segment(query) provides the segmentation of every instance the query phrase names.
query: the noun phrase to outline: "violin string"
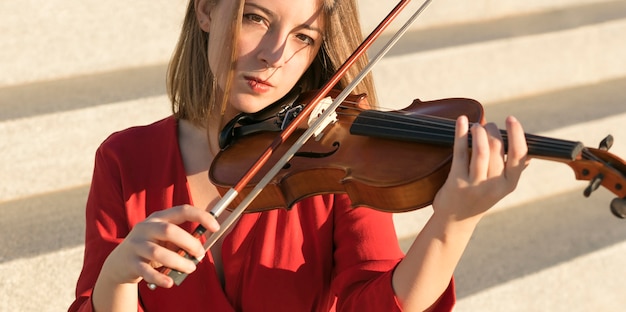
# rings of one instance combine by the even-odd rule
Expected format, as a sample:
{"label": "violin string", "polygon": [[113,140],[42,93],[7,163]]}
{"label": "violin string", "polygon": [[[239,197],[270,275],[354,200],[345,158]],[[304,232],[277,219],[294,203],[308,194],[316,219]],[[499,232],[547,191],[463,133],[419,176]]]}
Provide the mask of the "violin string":
{"label": "violin string", "polygon": [[594,155],[589,149],[585,148],[583,151],[582,156],[583,154],[583,159],[590,160],[601,163],[604,166],[609,166],[611,165],[607,162]]}
{"label": "violin string", "polygon": [[[422,115],[408,115],[399,114],[393,116],[398,120],[400,125],[407,126],[411,126],[415,125],[415,122],[419,122],[424,128],[428,128],[435,132],[439,132],[440,135],[447,136],[449,135],[454,136],[455,125],[455,121],[451,119],[436,116]],[[561,145],[564,149],[569,149],[574,142],[538,136],[526,133],[527,140],[533,143],[540,144],[546,144],[547,147],[557,146]],[[386,119],[371,117],[366,117],[371,120],[381,121],[385,121]],[[502,130],[500,130],[503,139],[508,139],[506,132]],[[410,114],[410,111],[399,110],[394,112],[405,112],[406,114]],[[357,114],[338,113],[339,114],[357,116]],[[367,111],[364,109],[356,108],[357,111]],[[386,129],[390,130],[393,128],[388,128]]]}
{"label": "violin string", "polygon": [[[573,147],[577,145],[578,142],[556,139],[525,133],[527,144],[537,149],[543,149],[547,151],[562,152],[571,151]],[[431,136],[440,136],[447,137],[451,135],[454,136],[454,130],[455,126],[454,121],[449,119],[433,116],[420,115],[417,119],[426,125],[426,127],[434,132],[426,132],[416,131]],[[584,147],[580,153],[580,157],[585,160],[590,160],[604,165],[605,166],[610,166],[610,164],[592,153],[588,148]],[[406,122],[401,124],[413,126],[415,122],[415,115],[410,115],[412,112],[405,110],[394,110],[390,108],[378,107],[379,109],[397,112],[399,116],[407,116],[402,114],[403,113],[413,117],[406,118]],[[359,112],[363,112],[367,110],[356,106],[358,102],[346,100],[343,102],[353,106],[340,105],[339,107],[353,110]],[[508,135],[506,131],[500,130],[503,140],[508,142]],[[337,114],[348,115],[355,117],[359,114],[351,113],[347,113],[338,111]],[[388,128],[384,130],[398,130],[387,127],[376,126],[381,129]],[[411,130],[402,130],[406,132]],[[377,119],[383,121],[385,120]]]}
{"label": "violin string", "polygon": [[[424,127],[429,127],[432,132],[425,133],[431,136],[440,136],[447,137],[454,134],[454,121],[450,119],[435,116],[419,115],[411,114],[412,112],[404,110],[396,110],[397,115],[393,115],[399,119],[403,119],[400,117],[408,116],[405,123],[400,122],[401,125],[413,126],[416,120],[420,121]],[[556,139],[525,133],[526,138],[528,145],[540,150],[544,150],[548,152],[564,152],[572,150],[574,146],[578,145],[578,142]],[[583,148],[581,155],[582,158],[602,163],[606,163],[597,157],[587,149]],[[360,112],[366,111],[367,109],[344,105],[339,107],[348,108]],[[500,130],[503,140],[508,141],[508,136],[506,131]],[[357,104],[353,101],[344,101],[349,104]],[[338,114],[351,115],[355,116],[358,114],[348,114],[338,112]],[[388,130],[394,130],[390,128]]]}
{"label": "violin string", "polygon": [[[393,114],[394,121],[398,126],[392,127],[368,124],[367,126],[383,130],[389,130],[402,131],[406,133],[421,134],[425,134],[432,137],[441,137],[449,139],[454,137],[454,132],[455,124],[454,120],[433,116],[419,115],[411,115]],[[538,151],[555,152],[562,152],[566,153],[572,150],[579,143],[568,141],[548,138],[525,133],[528,145]],[[505,131],[501,130],[500,131],[506,145],[508,142],[508,137]],[[374,121],[388,121],[387,119],[377,118],[368,116],[367,119]],[[414,128],[418,123],[421,130],[411,130],[406,128]]]}

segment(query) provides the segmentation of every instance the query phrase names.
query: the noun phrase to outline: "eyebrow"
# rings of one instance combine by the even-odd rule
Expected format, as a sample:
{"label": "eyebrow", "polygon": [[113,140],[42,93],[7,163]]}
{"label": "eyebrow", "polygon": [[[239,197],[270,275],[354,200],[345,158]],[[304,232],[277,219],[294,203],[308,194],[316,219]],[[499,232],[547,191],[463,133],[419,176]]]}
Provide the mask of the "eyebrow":
{"label": "eyebrow", "polygon": [[[250,3],[246,2],[243,6],[251,6],[258,9],[262,11],[267,15],[271,17],[274,17],[275,15],[272,11],[264,7],[254,3]],[[321,29],[317,27],[313,27],[313,26],[309,24],[304,23],[300,25],[297,27],[317,32],[321,34],[323,34],[322,30]]]}

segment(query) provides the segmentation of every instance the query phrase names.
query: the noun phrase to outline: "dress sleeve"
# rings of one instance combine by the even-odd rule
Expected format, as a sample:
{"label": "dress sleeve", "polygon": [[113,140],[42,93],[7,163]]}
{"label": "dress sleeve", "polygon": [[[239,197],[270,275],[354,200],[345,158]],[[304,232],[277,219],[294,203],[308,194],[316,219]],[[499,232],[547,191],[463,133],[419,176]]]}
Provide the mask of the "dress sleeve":
{"label": "dress sleeve", "polygon": [[[130,231],[126,215],[125,204],[122,188],[121,172],[118,158],[112,149],[107,147],[105,142],[96,152],[94,169],[91,186],[86,206],[86,218],[85,245],[83,267],[77,283],[75,300],[67,311],[93,311],[92,298],[92,291],[105,260],[112,251]],[[143,310],[138,306],[138,311]]]}
{"label": "dress sleeve", "polygon": [[[334,213],[335,223],[334,237],[335,251],[334,255],[335,267],[334,277],[331,288],[337,296],[337,311],[402,311],[401,307],[392,287],[392,277],[394,269],[404,256],[399,246],[391,214],[364,207],[351,208],[348,196],[339,195],[335,197]],[[451,311],[455,301],[454,284],[452,279],[449,286],[430,311]]]}

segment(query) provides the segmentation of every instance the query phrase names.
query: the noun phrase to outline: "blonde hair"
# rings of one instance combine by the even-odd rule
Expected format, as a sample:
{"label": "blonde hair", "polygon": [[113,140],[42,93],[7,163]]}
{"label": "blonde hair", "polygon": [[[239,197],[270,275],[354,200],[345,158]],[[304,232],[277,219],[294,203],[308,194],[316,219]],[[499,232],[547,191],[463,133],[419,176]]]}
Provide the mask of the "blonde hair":
{"label": "blonde hair", "polygon": [[[214,114],[219,111],[223,112],[230,87],[231,76],[236,62],[236,39],[229,42],[223,42],[225,54],[221,56],[221,66],[228,66],[228,76],[223,98],[217,100],[215,78],[208,64],[208,34],[201,29],[196,17],[194,1],[190,1],[187,10],[178,42],[169,65],[166,82],[174,116],[179,119],[185,119],[198,126],[205,127],[210,114]],[[297,84],[304,91],[320,88],[352,53],[361,42],[362,36],[358,14],[358,9],[354,0],[321,0],[323,7],[324,29],[322,46],[316,58]],[[344,88],[354,79],[367,63],[367,56],[363,56],[350,69],[335,88]],[[238,4],[233,6],[233,19],[229,30],[233,35],[224,38],[236,38],[241,24],[244,0],[240,0]],[[372,76],[368,75],[352,93],[367,93],[371,105],[375,105],[376,99]],[[216,0],[209,5],[216,5]]]}

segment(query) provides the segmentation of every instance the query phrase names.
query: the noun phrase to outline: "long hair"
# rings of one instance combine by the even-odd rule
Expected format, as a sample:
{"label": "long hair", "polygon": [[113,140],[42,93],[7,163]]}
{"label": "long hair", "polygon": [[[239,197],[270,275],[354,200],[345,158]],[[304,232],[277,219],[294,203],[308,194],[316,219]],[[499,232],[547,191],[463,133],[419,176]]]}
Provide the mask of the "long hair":
{"label": "long hair", "polygon": [[[179,39],[168,68],[166,84],[174,116],[179,119],[185,119],[198,126],[205,127],[208,120],[214,120],[211,115],[224,111],[228,96],[232,74],[236,61],[236,44],[242,18],[244,0],[240,0],[232,9],[232,21],[229,31],[233,34],[224,38],[236,38],[222,43],[224,48],[219,62],[229,73],[223,93],[216,92],[217,84],[208,62],[208,34],[201,29],[196,17],[194,1],[190,0],[183,23]],[[352,53],[361,42],[363,37],[358,16],[358,9],[354,0],[321,0],[323,7],[324,28],[322,45],[315,59],[297,84],[304,91],[320,88]],[[344,88],[354,79],[367,63],[367,57],[363,56],[349,70],[335,88]],[[367,93],[370,104],[375,105],[376,99],[372,76],[368,75],[355,89],[353,93]],[[216,94],[223,94],[222,98],[217,98]],[[216,5],[215,1],[209,5]]]}

